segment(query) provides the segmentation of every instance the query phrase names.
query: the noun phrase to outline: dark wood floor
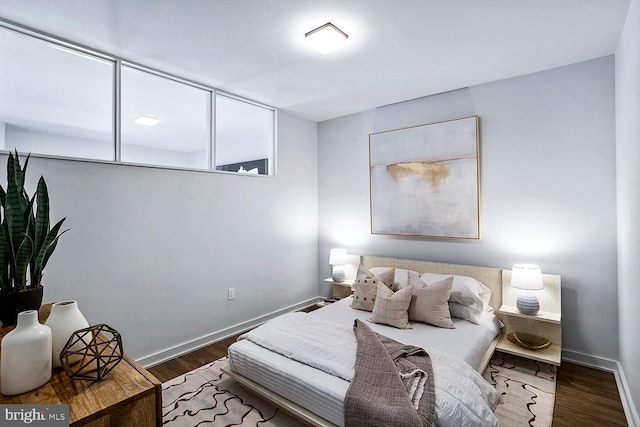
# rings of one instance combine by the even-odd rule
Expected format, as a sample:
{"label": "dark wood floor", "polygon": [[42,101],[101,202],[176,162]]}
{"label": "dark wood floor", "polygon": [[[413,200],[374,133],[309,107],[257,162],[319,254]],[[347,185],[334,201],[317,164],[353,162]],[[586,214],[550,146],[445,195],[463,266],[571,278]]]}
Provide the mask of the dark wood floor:
{"label": "dark wood floor", "polygon": [[556,396],[553,421],[553,427],[578,426],[628,426],[613,373],[585,367],[564,361],[558,371],[556,389]]}
{"label": "dark wood floor", "polygon": [[150,372],[160,381],[164,382],[218,359],[227,355],[227,349],[237,338],[234,336],[179,357],[147,369]]}
{"label": "dark wood floor", "polygon": [[[553,421],[553,427],[627,426],[626,420],[613,373],[585,367],[567,362],[563,362],[558,372],[556,390],[556,397]],[[227,355],[227,347],[237,340],[234,336],[177,358],[148,369],[156,378],[163,382],[190,371],[212,361]]]}

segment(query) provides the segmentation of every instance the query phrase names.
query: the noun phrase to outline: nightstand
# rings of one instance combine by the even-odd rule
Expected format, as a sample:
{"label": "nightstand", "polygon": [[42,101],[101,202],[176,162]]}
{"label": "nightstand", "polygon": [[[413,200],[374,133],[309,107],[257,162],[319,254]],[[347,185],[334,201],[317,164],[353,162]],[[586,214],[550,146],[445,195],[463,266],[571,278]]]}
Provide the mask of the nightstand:
{"label": "nightstand", "polygon": [[324,282],[331,283],[333,292],[333,298],[337,299],[341,299],[352,295],[352,290],[351,288],[355,280],[346,280],[342,282],[335,282],[330,278],[326,278],[328,279],[324,279]]}
{"label": "nightstand", "polygon": [[[561,325],[561,279],[559,275],[543,274],[544,289],[536,293],[540,302],[540,311],[535,315],[527,315],[520,313],[516,307],[516,302],[519,290],[510,287],[511,275],[511,270],[502,270],[502,304],[498,311],[498,317],[506,326],[495,350],[559,366],[561,362],[562,336]],[[551,347],[540,350],[532,350],[524,348],[508,340],[507,335],[513,332],[527,333],[544,337],[551,341]]]}
{"label": "nightstand", "polygon": [[[161,383],[150,373],[128,356],[124,354],[124,358],[104,379],[95,382],[82,380],[76,380],[69,377],[62,368],[54,368],[50,381],[36,389],[22,394],[11,396],[0,395],[0,405],[53,405],[64,404],[69,405],[69,426],[74,427],[102,427],[117,426],[162,427],[162,392]],[[39,311],[39,320],[43,324],[50,313],[51,304],[43,304]],[[0,338],[13,330],[14,326],[0,327]]]}

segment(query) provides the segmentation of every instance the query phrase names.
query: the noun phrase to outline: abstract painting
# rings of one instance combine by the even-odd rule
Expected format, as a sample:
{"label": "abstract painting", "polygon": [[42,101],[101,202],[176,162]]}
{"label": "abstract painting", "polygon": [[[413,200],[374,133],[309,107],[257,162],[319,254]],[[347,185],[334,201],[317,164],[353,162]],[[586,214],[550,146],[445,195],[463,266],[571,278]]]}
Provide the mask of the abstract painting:
{"label": "abstract painting", "polygon": [[465,118],[370,134],[369,138],[370,164],[371,233],[441,238],[480,239],[480,210],[479,120],[477,115]]}

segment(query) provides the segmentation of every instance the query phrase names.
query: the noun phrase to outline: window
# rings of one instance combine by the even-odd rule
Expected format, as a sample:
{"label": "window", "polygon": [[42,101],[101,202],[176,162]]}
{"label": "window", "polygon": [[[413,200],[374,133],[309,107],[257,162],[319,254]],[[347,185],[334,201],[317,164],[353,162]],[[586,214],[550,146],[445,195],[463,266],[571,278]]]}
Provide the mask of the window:
{"label": "window", "polygon": [[210,92],[196,87],[123,65],[121,73],[121,161],[126,162],[203,169],[207,169],[209,164]]}
{"label": "window", "polygon": [[217,94],[215,103],[216,119],[216,141],[215,161],[217,170],[263,174],[273,174],[274,120],[274,110],[246,102],[221,94]]}
{"label": "window", "polygon": [[45,35],[0,22],[0,149],[71,158],[150,165],[175,168],[211,170],[269,175],[275,172],[275,110],[228,94],[217,93],[214,89],[132,63],[123,64],[119,59],[78,47]]}
{"label": "window", "polygon": [[113,84],[114,62],[109,61],[55,44],[6,29],[0,27],[0,50],[2,58],[0,64],[0,149],[70,157],[93,159],[114,160],[113,135]]}

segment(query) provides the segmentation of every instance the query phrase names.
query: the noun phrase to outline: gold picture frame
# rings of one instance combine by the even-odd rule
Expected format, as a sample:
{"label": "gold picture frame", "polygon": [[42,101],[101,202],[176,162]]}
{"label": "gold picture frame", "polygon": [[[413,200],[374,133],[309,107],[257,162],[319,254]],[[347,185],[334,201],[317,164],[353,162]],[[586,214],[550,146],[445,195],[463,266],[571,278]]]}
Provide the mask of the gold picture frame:
{"label": "gold picture frame", "polygon": [[463,118],[369,134],[370,197],[371,233],[431,238],[480,239],[480,166],[479,143],[479,116],[472,116]]}

